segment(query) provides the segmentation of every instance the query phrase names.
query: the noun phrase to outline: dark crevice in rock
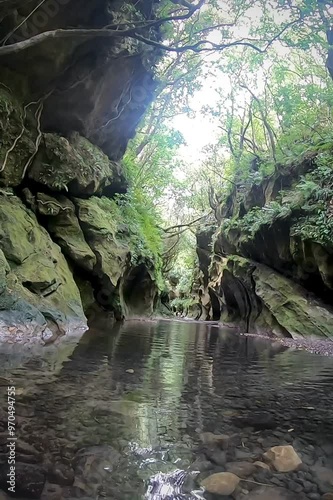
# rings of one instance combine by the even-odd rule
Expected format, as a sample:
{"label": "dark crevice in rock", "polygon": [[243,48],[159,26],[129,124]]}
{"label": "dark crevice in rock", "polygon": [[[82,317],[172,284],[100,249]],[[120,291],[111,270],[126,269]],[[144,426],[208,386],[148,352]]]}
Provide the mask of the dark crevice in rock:
{"label": "dark crevice in rock", "polygon": [[129,316],[142,316],[151,314],[157,299],[157,287],[147,267],[143,262],[127,272],[122,279],[121,290],[121,299],[124,305],[125,310]]}

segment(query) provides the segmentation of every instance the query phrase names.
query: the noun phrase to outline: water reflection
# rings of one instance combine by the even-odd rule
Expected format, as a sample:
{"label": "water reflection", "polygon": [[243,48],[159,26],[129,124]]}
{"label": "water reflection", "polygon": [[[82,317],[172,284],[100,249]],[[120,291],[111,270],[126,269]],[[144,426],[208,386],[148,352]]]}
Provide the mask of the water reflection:
{"label": "water reflection", "polygon": [[[35,417],[27,421],[21,438],[41,443],[43,453],[58,460],[70,461],[77,477],[75,485],[64,490],[64,498],[94,498],[97,486],[110,498],[122,500],[147,499],[190,499],[203,498],[203,494],[191,479],[189,467],[194,461],[200,433],[204,431],[231,434],[252,415],[261,412],[273,416],[280,430],[293,428],[293,439],[301,438],[318,444],[333,438],[332,398],[331,394],[333,359],[290,350],[278,343],[272,343],[262,339],[241,337],[219,327],[202,323],[163,322],[130,322],[111,328],[106,324],[91,328],[64,358],[61,351],[57,364],[47,356],[33,356],[20,368],[0,374],[13,378],[18,389],[20,402],[33,408]],[[77,457],[78,450],[86,451]]]}

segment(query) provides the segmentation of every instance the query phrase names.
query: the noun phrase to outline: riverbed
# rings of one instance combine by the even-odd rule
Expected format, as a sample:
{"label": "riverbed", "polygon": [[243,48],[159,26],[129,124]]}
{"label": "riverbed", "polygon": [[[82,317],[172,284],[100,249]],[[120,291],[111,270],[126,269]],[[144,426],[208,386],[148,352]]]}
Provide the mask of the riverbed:
{"label": "riverbed", "polygon": [[[2,402],[0,413],[1,438],[0,485],[6,491],[8,429],[6,425],[8,386],[15,387],[16,443],[16,496],[20,498],[41,498],[45,500],[75,499],[152,500],[237,499],[269,499],[320,500],[333,491],[333,358],[290,348],[268,339],[241,336],[232,331],[213,324],[174,321],[140,322],[131,321],[111,326],[102,321],[78,339],[72,339],[64,349],[54,347],[16,358],[0,351],[0,387]],[[268,467],[254,466],[255,462],[264,463],[263,454],[273,446],[292,446],[302,461],[301,467],[289,472],[280,472]],[[243,469],[241,481],[231,496],[211,495],[200,485],[203,480],[214,473],[239,470],[240,463]]]}

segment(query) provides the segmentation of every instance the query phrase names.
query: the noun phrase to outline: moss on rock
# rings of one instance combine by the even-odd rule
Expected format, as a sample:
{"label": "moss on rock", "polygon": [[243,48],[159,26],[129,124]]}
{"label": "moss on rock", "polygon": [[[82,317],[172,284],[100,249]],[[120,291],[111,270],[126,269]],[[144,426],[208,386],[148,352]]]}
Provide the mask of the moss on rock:
{"label": "moss on rock", "polygon": [[75,196],[89,196],[102,193],[103,189],[111,185],[114,181],[119,183],[117,165],[111,162],[107,156],[96,146],[92,144],[86,139],[76,134],[72,134],[68,139],[64,137],[54,134],[47,133],[43,135],[43,140],[39,151],[34,160],[28,175],[30,179],[46,186],[54,191],[61,191],[65,190]]}
{"label": "moss on rock", "polygon": [[243,327],[250,331],[263,331],[277,335],[290,336],[294,338],[300,337],[319,336],[333,339],[333,310],[320,301],[309,295],[305,289],[266,266],[238,256],[230,256],[223,264],[220,270],[221,276],[220,282],[222,287],[224,306],[224,319],[243,323]]}
{"label": "moss on rock", "polygon": [[63,324],[63,329],[67,320],[85,321],[79,292],[67,263],[58,246],[51,239],[46,230],[41,227],[33,213],[23,205],[18,197],[2,195],[0,201],[0,247],[11,269],[7,281],[7,289],[39,310],[45,318],[54,322],[58,325]]}
{"label": "moss on rock", "polygon": [[35,138],[37,134],[33,132],[34,128],[31,126],[32,116],[30,113],[30,108],[23,109],[23,107],[19,100],[14,97],[8,89],[0,84],[0,126],[1,130],[0,141],[0,185],[12,187],[19,185],[21,183],[25,165],[31,157],[35,149]]}

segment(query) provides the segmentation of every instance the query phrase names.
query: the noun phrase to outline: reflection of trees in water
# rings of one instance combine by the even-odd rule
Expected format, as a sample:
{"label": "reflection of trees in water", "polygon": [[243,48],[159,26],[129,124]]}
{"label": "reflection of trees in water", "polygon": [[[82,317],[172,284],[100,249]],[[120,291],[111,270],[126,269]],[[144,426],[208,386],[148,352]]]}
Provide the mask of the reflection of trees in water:
{"label": "reflection of trees in water", "polygon": [[[230,408],[230,402],[238,401],[249,411],[259,401],[263,409],[268,408],[276,396],[292,399],[295,394],[306,400],[306,405],[312,405],[314,397],[317,406],[322,408],[330,386],[324,386],[320,374],[324,363],[332,367],[332,360],[313,357],[306,353],[294,353],[279,344],[256,338],[242,337],[212,325],[188,322],[128,322],[111,328],[107,323],[85,334],[69,359],[64,363],[56,381],[37,387],[35,393],[35,403],[38,408],[38,423],[47,426],[51,441],[56,440],[60,427],[62,435],[83,441],[113,443],[115,438],[123,436],[127,441],[136,441],[142,446],[158,445],[162,441],[179,441],[185,433],[209,427],[211,431],[223,423],[223,410]],[[330,410],[326,409],[316,410],[315,418],[329,421]],[[50,420],[50,414],[56,415],[54,425]],[[133,374],[125,373],[128,368],[135,370]],[[284,386],[290,379],[294,385]],[[309,384],[305,391],[301,384]]]}

